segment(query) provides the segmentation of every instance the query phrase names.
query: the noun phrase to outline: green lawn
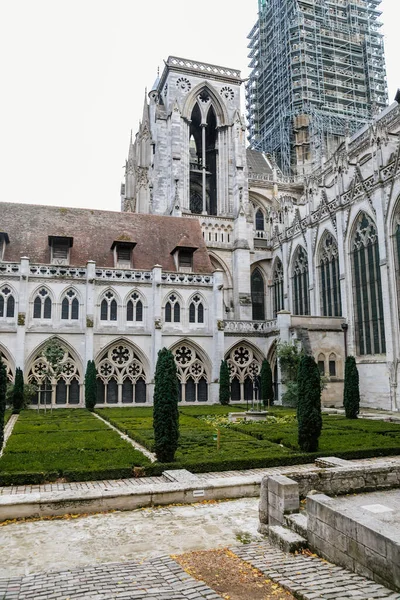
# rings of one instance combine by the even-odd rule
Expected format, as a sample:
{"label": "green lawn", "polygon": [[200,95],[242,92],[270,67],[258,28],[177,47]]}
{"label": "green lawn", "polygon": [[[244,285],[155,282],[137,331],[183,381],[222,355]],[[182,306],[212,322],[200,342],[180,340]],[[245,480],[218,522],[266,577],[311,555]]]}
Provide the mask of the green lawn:
{"label": "green lawn", "polygon": [[[400,454],[400,425],[362,419],[348,421],[342,416],[324,415],[319,452],[305,455],[297,446],[297,426],[294,409],[271,407],[268,423],[228,423],[227,412],[242,411],[242,407],[200,406],[180,407],[180,439],[175,462],[171,464],[152,463],[139,452],[134,449],[91,413],[83,409],[59,409],[45,415],[32,410],[22,411],[0,462],[0,484],[42,482],[62,477],[68,480],[85,480],[130,477],[134,466],[141,467],[145,475],[156,475],[168,468],[185,468],[194,472],[218,471],[286,465],[313,462],[316,456],[336,455],[347,459]],[[150,450],[154,450],[154,439],[151,407],[98,408],[98,414]],[[220,450],[217,449],[216,434],[217,427],[220,431]]]}
{"label": "green lawn", "polygon": [[[318,456],[335,455],[346,459],[400,454],[400,425],[363,419],[349,420],[337,415],[324,415],[319,452],[312,454],[301,453],[297,443],[297,424],[294,409],[274,407],[268,412],[276,422],[260,423],[237,423],[227,424],[227,412],[242,411],[243,407],[205,406],[180,407],[180,440],[173,468],[186,468],[194,472],[215,471],[233,469],[244,469],[311,462]],[[154,450],[154,440],[151,408],[105,408],[97,412],[127,434],[150,450]],[[165,467],[154,463],[145,472],[160,473]],[[219,452],[214,438],[217,426],[220,430],[221,444]]]}
{"label": "green lawn", "polygon": [[53,414],[28,410],[22,412],[7,443],[4,453],[0,460],[0,485],[7,485],[14,483],[37,483],[54,480],[62,477],[68,480],[82,480],[130,477],[134,466],[147,466],[151,462],[92,414],[84,409],[56,409]]}

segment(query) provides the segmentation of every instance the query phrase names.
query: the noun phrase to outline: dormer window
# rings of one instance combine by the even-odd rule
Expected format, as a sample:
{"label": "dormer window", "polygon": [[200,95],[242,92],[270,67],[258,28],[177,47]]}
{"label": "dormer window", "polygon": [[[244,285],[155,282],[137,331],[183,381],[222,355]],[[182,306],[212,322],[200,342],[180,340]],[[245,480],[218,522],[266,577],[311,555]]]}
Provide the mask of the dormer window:
{"label": "dormer window", "polygon": [[114,263],[116,268],[128,269],[132,267],[132,252],[137,243],[129,241],[114,241],[110,249],[114,251]]}
{"label": "dormer window", "polygon": [[4,258],[5,250],[6,246],[9,242],[9,238],[8,234],[4,232],[0,232],[0,260],[3,260]]}
{"label": "dormer window", "polygon": [[73,238],[69,237],[59,236],[49,236],[49,245],[51,249],[51,264],[60,265],[68,265],[70,260],[70,249],[73,244]]}
{"label": "dormer window", "polygon": [[193,264],[193,252],[189,251],[181,250],[180,249],[178,259],[179,267],[179,271],[188,272],[192,272]]}
{"label": "dormer window", "polygon": [[197,248],[191,244],[186,235],[182,237],[182,238],[176,247],[172,251],[171,253],[174,258],[175,266],[178,272],[182,272],[191,273],[193,270],[193,255]]}

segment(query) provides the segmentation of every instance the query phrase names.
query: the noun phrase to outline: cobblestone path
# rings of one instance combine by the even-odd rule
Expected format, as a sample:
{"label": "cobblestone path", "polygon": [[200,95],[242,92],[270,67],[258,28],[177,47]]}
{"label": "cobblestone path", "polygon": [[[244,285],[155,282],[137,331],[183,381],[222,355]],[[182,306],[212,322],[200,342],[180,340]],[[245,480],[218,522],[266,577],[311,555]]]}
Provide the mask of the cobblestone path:
{"label": "cobblestone path", "polygon": [[[201,582],[195,580],[167,555],[141,562],[112,563],[72,570],[39,574],[18,578],[0,580],[0,600],[121,600],[217,600],[222,597]],[[232,548],[235,554],[259,570],[269,579],[281,585],[301,600],[373,600],[377,599],[400,600],[399,594],[369,580],[314,556],[286,554],[266,542],[255,543]],[[248,597],[242,600],[252,600]]]}
{"label": "cobblestone path", "polygon": [[260,570],[265,576],[284,587],[301,600],[343,600],[347,599],[364,600],[380,599],[400,600],[400,594],[386,588],[370,580],[314,556],[287,554],[265,542],[251,544],[232,549],[238,556]]}
{"label": "cobblestone path", "polygon": [[195,580],[189,575],[174,561],[167,556],[142,562],[129,562],[121,564],[110,563],[94,567],[61,572],[40,574],[6,580],[0,580],[0,600],[112,600],[116,599],[133,600],[219,600],[221,597],[201,582]]}

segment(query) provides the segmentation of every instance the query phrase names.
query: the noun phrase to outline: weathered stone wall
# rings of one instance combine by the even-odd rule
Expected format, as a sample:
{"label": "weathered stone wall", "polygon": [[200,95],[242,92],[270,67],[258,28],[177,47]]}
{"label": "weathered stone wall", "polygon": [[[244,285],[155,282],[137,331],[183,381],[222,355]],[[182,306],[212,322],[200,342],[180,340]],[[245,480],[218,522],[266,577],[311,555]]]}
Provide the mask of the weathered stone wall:
{"label": "weathered stone wall", "polygon": [[311,549],[328,560],[376,581],[381,584],[400,591],[400,533],[386,524],[377,523],[373,519],[369,520],[364,515],[359,515],[355,518],[347,514],[342,514],[335,505],[335,501],[323,494],[318,494],[307,497],[307,512],[308,518],[307,529],[308,541]]}

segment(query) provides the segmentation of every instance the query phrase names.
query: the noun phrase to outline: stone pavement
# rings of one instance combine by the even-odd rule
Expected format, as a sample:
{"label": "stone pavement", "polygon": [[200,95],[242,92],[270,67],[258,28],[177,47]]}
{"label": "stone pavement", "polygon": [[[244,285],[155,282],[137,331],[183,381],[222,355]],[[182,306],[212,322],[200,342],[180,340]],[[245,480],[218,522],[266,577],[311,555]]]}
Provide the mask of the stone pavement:
{"label": "stone pavement", "polygon": [[254,543],[232,549],[238,556],[260,570],[267,577],[288,590],[297,598],[304,600],[341,600],[353,598],[357,600],[383,599],[400,600],[400,594],[386,588],[372,581],[330,563],[318,557],[301,554],[294,555],[285,553],[269,544],[267,540],[260,543]]}
{"label": "stone pavement", "polygon": [[[167,555],[141,562],[111,563],[93,567],[0,580],[0,599],[5,600],[112,600],[116,599],[147,600],[218,600],[220,596],[201,582],[195,580]],[[300,600],[342,600],[346,599],[367,600],[377,599],[400,600],[400,594],[313,556],[299,555],[288,555],[273,547],[267,542],[259,542],[231,548],[233,552],[259,570],[268,578],[284,587]],[[251,600],[250,596],[242,600]]]}
{"label": "stone pavement", "polygon": [[143,562],[111,563],[103,565],[53,573],[38,574],[25,577],[0,580],[0,599],[5,600],[72,600],[76,599],[93,600],[127,599],[138,600],[215,600],[222,598],[201,582],[196,581],[168,556],[163,556]]}

